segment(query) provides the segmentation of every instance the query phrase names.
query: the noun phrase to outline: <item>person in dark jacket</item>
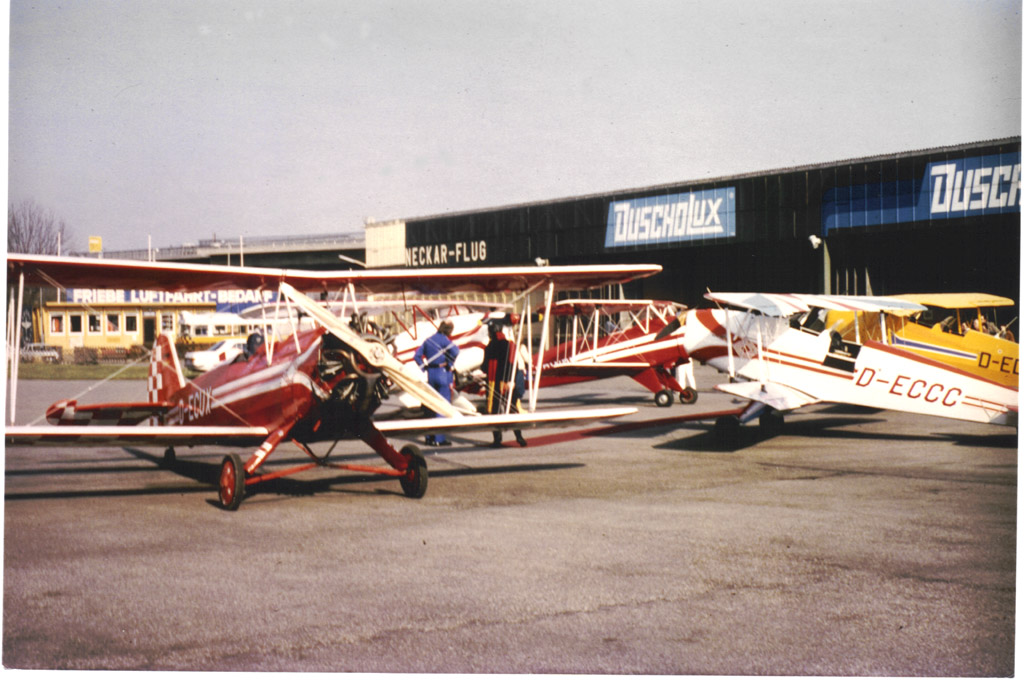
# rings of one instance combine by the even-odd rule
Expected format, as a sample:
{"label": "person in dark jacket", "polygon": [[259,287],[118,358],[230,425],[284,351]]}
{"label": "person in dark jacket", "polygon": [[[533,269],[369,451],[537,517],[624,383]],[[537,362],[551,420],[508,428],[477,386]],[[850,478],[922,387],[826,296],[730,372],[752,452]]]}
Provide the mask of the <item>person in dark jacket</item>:
{"label": "person in dark jacket", "polygon": [[[519,375],[524,374],[521,366],[517,372],[516,381],[512,382],[512,372],[514,365],[513,348],[502,332],[499,324],[491,322],[488,326],[489,343],[485,348],[483,365],[487,379],[485,413],[490,414],[499,414],[504,413],[511,382],[512,400],[512,408],[517,412],[521,412],[521,401],[523,390]],[[492,447],[502,447],[501,430],[495,430],[493,436]],[[527,443],[520,430],[516,429],[514,433],[519,446],[525,447]]]}

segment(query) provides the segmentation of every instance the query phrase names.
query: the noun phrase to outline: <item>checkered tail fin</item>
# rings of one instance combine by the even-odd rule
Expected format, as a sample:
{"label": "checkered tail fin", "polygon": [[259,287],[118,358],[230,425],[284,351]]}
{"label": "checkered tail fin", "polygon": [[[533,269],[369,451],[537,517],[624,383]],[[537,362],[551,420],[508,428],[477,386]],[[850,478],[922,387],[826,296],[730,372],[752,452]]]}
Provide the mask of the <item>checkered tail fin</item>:
{"label": "checkered tail fin", "polygon": [[170,402],[175,394],[185,386],[185,381],[175,347],[168,335],[162,333],[156,340],[152,351],[148,382],[148,393],[150,402],[154,403],[165,402]]}

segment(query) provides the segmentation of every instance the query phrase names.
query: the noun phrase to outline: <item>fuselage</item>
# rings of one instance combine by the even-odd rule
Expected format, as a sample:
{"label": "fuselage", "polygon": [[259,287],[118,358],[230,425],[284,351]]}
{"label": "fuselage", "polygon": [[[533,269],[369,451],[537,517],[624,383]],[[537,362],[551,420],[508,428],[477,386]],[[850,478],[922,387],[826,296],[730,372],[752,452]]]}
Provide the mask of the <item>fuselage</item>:
{"label": "fuselage", "polygon": [[166,425],[217,425],[262,426],[271,431],[301,415],[304,420],[317,419],[318,406],[330,396],[338,377],[325,378],[321,372],[322,329],[312,329],[277,342],[270,360],[263,345],[250,355],[241,355],[232,362],[223,363],[189,381],[168,398],[173,405],[164,418]]}
{"label": "fuselage", "polygon": [[816,401],[844,403],[980,422],[1012,425],[1016,423],[1017,390],[953,367],[912,354],[897,347],[871,341],[859,344],[843,339],[837,332],[793,327],[787,319],[736,311],[702,309],[687,312],[686,346],[691,357],[751,382],[774,383],[797,389]]}
{"label": "fuselage", "polygon": [[653,367],[673,368],[678,364],[689,359],[683,343],[683,328],[661,339],[655,337],[667,324],[661,320],[652,320],[646,328],[636,325],[606,333],[600,333],[596,336],[582,335],[559,344],[544,352],[540,387],[587,381],[622,374],[633,374],[644,368]]}

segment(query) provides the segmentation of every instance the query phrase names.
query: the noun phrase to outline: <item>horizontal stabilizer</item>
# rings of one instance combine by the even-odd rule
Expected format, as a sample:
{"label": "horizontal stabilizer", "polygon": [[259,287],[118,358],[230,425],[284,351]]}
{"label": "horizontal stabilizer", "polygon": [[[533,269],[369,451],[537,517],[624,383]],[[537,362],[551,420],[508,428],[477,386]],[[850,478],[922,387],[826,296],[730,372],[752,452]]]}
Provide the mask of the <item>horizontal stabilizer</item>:
{"label": "horizontal stabilizer", "polygon": [[749,400],[765,404],[778,411],[787,411],[818,402],[816,398],[793,388],[776,383],[748,382],[724,384],[716,386],[717,390]]}
{"label": "horizontal stabilizer", "polygon": [[603,409],[565,410],[495,415],[466,416],[450,418],[433,418],[406,420],[374,421],[374,425],[386,436],[413,436],[423,434],[445,433],[482,432],[509,429],[554,428],[576,426],[589,422],[611,419],[637,413],[637,408],[605,408]]}
{"label": "horizontal stabilizer", "polygon": [[139,424],[149,419],[163,416],[173,405],[168,402],[134,403],[110,403],[91,405],[78,405],[76,400],[62,400],[47,408],[46,416],[48,423],[60,426],[123,426]]}

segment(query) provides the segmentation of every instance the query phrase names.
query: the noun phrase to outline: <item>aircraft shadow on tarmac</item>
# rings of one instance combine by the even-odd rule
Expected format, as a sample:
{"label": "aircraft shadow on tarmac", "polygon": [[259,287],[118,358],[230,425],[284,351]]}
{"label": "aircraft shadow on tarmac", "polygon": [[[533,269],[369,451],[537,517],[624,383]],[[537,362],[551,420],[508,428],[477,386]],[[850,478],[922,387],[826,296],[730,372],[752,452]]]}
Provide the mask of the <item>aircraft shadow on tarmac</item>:
{"label": "aircraft shadow on tarmac", "polygon": [[[1016,432],[1001,429],[990,434],[933,433],[905,434],[896,434],[853,430],[848,427],[884,422],[885,418],[845,417],[832,416],[819,418],[815,416],[832,412],[831,407],[820,411],[810,418],[786,421],[780,434],[773,436],[763,436],[756,422],[741,426],[733,443],[723,443],[714,435],[712,422],[693,422],[683,427],[701,429],[698,433],[668,442],[654,444],[653,448],[699,452],[709,451],[724,452],[737,452],[780,437],[811,438],[826,438],[840,442],[847,441],[923,442],[930,441],[963,446],[1003,449],[1016,449],[1018,444]],[[666,431],[681,427],[667,427],[659,430]],[[860,408],[849,412],[861,413]],[[837,412],[847,412],[845,407]]]}
{"label": "aircraft shadow on tarmac", "polygon": [[[203,485],[199,487],[193,484],[95,490],[72,490],[5,493],[5,500],[93,498],[125,497],[193,493],[209,488],[215,497],[221,469],[220,461],[209,461],[210,455],[204,455],[207,462],[180,456],[168,464],[162,457],[133,447],[124,447],[123,452]],[[295,496],[307,496],[329,492],[364,495],[403,495],[399,487],[369,490],[343,489],[339,487],[376,482],[395,482],[394,476],[347,472],[336,476],[313,478],[295,478],[285,477],[261,483],[246,494],[248,499],[264,494]],[[430,470],[429,477],[434,479],[527,472],[539,472],[577,468],[585,465],[578,463],[538,463],[540,464],[502,465],[474,467],[463,464],[458,469]],[[30,470],[7,472],[7,476],[16,475],[20,476],[66,474],[103,474],[141,472],[137,466],[105,466],[101,467],[72,467],[60,469]],[[309,462],[307,457],[276,459],[272,470]],[[333,462],[376,459],[376,455],[359,454],[330,457]],[[433,459],[432,453],[426,452],[427,461]],[[217,505],[215,499],[209,499],[210,504]]]}

